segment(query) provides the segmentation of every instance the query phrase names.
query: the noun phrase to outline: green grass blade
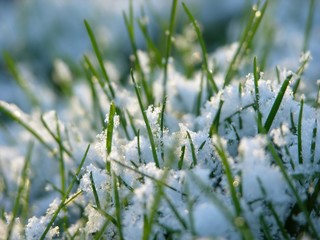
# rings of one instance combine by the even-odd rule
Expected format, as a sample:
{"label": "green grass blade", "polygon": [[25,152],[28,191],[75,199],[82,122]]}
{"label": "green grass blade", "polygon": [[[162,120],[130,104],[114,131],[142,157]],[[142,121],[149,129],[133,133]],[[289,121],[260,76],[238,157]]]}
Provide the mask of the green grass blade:
{"label": "green grass blade", "polygon": [[[70,157],[74,160],[72,152],[67,149],[63,144],[61,138],[62,137],[57,134],[57,135],[54,133],[53,132],[50,128],[47,123],[44,119],[43,114],[41,114],[40,118],[41,122],[45,128],[52,137],[55,140],[59,147],[60,148]],[[58,129],[58,121],[57,123],[57,131]],[[60,130],[59,131],[60,133]]]}
{"label": "green grass blade", "polygon": [[218,133],[220,120],[221,111],[224,101],[222,100],[220,100],[219,105],[219,107],[216,114],[210,127],[209,136],[213,136],[211,135]]}
{"label": "green grass blade", "polygon": [[[113,102],[111,102],[109,111],[108,122],[106,136],[106,148],[108,156],[111,152],[112,148],[112,141],[114,125],[114,118],[116,111],[116,110],[115,106]],[[109,171],[111,171],[110,166],[110,162],[108,161],[106,161],[106,168],[108,173],[112,173]]]}
{"label": "green grass blade", "polygon": [[173,0],[172,3],[171,12],[169,29],[167,33],[166,46],[165,60],[163,68],[164,73],[163,82],[163,92],[162,99],[164,102],[167,94],[167,87],[168,69],[169,58],[171,51],[172,43],[172,39],[173,31],[176,15],[177,10],[177,6],[178,0]]}
{"label": "green grass blade", "polygon": [[19,72],[18,67],[17,67],[15,62],[9,53],[5,52],[3,55],[5,61],[9,71],[13,78],[17,83],[26,95],[32,105],[37,107],[41,105],[40,104],[39,100],[35,97],[37,95],[33,93],[29,87],[27,81],[24,79],[23,78]]}
{"label": "green grass blade", "polygon": [[230,84],[231,81],[233,77],[238,70],[240,64],[247,51],[251,46],[255,35],[267,8],[268,2],[268,0],[266,0],[262,7],[259,11],[257,6],[253,7],[252,10],[250,17],[239,42],[239,45],[232,59],[226,72],[224,87],[225,87]]}
{"label": "green grass blade", "polygon": [[[297,204],[300,209],[303,213],[306,219],[308,226],[308,227],[311,231],[311,232],[316,239],[319,239],[319,236],[312,220],[311,219],[310,214],[308,210],[300,196],[300,195],[295,187],[295,186],[288,173],[284,166],[282,161],[275,148],[273,144],[269,141],[267,146],[273,158],[273,159],[278,166],[283,176],[294,196],[297,202]],[[260,125],[259,127],[260,127],[261,132],[265,134],[266,130]]]}
{"label": "green grass blade", "polygon": [[208,61],[207,52],[203,38],[198,24],[191,12],[188,8],[185,3],[182,3],[184,10],[186,13],[189,19],[192,23],[194,27],[200,44],[202,52],[203,64],[206,71],[208,81],[209,81],[212,86],[214,93],[218,93],[219,90],[213,78],[212,70],[209,69]]}
{"label": "green grass blade", "polygon": [[20,125],[24,128],[30,133],[46,148],[51,152],[54,152],[54,150],[42,137],[34,128],[21,117],[22,111],[19,109],[18,108],[14,110],[12,108],[13,105],[11,105],[5,102],[0,100],[0,112],[2,112]]}
{"label": "green grass blade", "polygon": [[99,50],[97,42],[93,32],[87,20],[84,20],[84,23],[88,34],[93,48],[99,64],[104,78],[108,86],[110,93],[113,99],[115,97],[115,93],[110,81],[109,77],[106,70],[100,50]]}
{"label": "green grass blade", "polygon": [[287,88],[289,84],[292,77],[292,74],[291,74],[287,76],[282,85],[277,96],[271,109],[264,125],[264,129],[265,129],[267,133],[270,129],[274,119],[278,111],[284,95]]}
{"label": "green grass blade", "polygon": [[[85,55],[84,56],[85,68],[88,69],[97,80],[101,88],[107,97],[110,102],[113,98],[113,97],[109,95],[111,94],[106,90],[105,86],[105,82],[101,80],[97,71],[93,65],[90,59]],[[92,81],[91,79],[90,81]]]}
{"label": "green grass blade", "polygon": [[164,125],[165,117],[164,119],[165,115],[165,109],[166,105],[167,97],[165,97],[163,103],[161,110],[160,119],[160,125],[161,137],[160,135],[161,141],[160,146],[161,154],[161,158],[163,162],[164,160],[164,145],[163,141],[164,133]]}
{"label": "green grass blade", "polygon": [[311,154],[309,155],[311,155],[310,160],[311,163],[314,163],[316,145],[317,131],[317,119],[315,119],[315,122],[312,135],[311,149],[310,150]]}
{"label": "green grass blade", "polygon": [[184,144],[181,148],[181,153],[179,159],[178,165],[178,169],[181,170],[183,166],[184,159],[186,146]]}
{"label": "green grass blade", "polygon": [[91,187],[93,191],[94,198],[98,209],[101,209],[101,206],[98,194],[97,193],[96,186],[95,188],[95,183],[93,177],[92,172],[90,172],[90,181]]}
{"label": "green grass blade", "polygon": [[262,116],[260,111],[259,102],[259,85],[258,87],[259,74],[257,64],[257,59],[258,58],[254,57],[253,68],[254,81],[255,93],[255,106],[257,114],[257,119],[262,126]]}
{"label": "green grass blade", "polygon": [[152,151],[153,158],[155,163],[158,168],[160,167],[156,149],[156,147],[152,131],[150,125],[149,121],[145,112],[141,97],[140,93],[139,88],[136,82],[135,82],[133,70],[131,68],[131,76],[134,86],[135,90],[138,100],[140,109],[146,126],[149,139]]}
{"label": "green grass blade", "polygon": [[117,178],[114,172],[113,173],[113,184],[114,196],[115,210],[117,222],[118,232],[119,230],[119,236],[120,240],[122,240],[124,239],[123,235],[121,215],[121,207],[118,188],[118,183]]}
{"label": "green grass blade", "polygon": [[[93,78],[94,75],[97,78],[92,72],[91,74],[87,66],[88,65],[86,59],[84,63],[83,61],[82,67],[85,73],[86,79],[89,85],[91,93],[92,101],[92,109],[95,116],[97,114],[100,120],[100,127],[105,127],[104,126],[105,124],[104,119],[104,115],[101,109],[101,108],[97,91],[96,90]],[[92,126],[96,128],[95,129],[97,132],[99,129],[100,128],[95,126],[97,125],[95,124]],[[83,57],[87,58],[86,56]],[[88,60],[90,63],[89,59]]]}
{"label": "green grass blade", "polygon": [[[35,145],[31,142],[28,147],[28,150],[25,158],[25,162],[23,168],[22,167],[21,177],[16,197],[14,203],[12,213],[12,217],[7,228],[7,234],[6,238],[9,239],[10,239],[12,232],[14,226],[15,220],[18,215],[19,210],[21,206],[21,198],[23,194],[23,191],[27,190],[25,188],[27,183],[29,164],[30,166],[31,157],[33,149],[33,145]],[[28,211],[30,209],[23,209],[24,211]]]}
{"label": "green grass blade", "polygon": [[222,145],[220,138],[218,137],[217,145],[216,143],[214,146],[216,151],[221,160],[222,163],[224,167],[226,176],[230,191],[232,200],[233,202],[235,211],[237,216],[240,216],[242,212],[242,211],[239,198],[238,197],[236,190],[233,184],[234,182],[234,177],[233,179],[231,168],[228,161],[226,153]]}
{"label": "green grass blade", "polygon": [[305,29],[304,35],[304,39],[303,44],[302,51],[305,52],[308,50],[308,46],[311,33],[313,23],[314,15],[316,7],[315,8],[316,2],[315,0],[310,0],[309,8],[307,17],[308,16]]}
{"label": "green grass blade", "polygon": [[191,150],[193,163],[192,166],[193,167],[195,167],[197,164],[197,159],[195,151],[195,148],[191,137],[189,132],[187,130],[186,134],[187,132],[187,138],[188,138]]}
{"label": "green grass blade", "polygon": [[297,131],[298,137],[298,152],[299,164],[302,164],[303,162],[302,144],[302,123],[303,109],[304,101],[302,97],[300,103],[300,108],[298,122],[298,133]]}
{"label": "green grass blade", "polygon": [[139,74],[140,74],[142,86],[145,94],[148,105],[153,103],[153,99],[152,88],[148,86],[145,76],[145,75],[141,66],[140,60],[138,54],[138,49],[136,43],[134,32],[133,10],[131,2],[130,1],[129,19],[125,13],[123,13],[123,15],[125,23],[129,37],[130,42],[133,52],[135,59],[135,66],[137,69]]}
{"label": "green grass blade", "polygon": [[71,193],[72,189],[78,178],[78,176],[87,157],[90,147],[90,145],[87,146],[89,147],[87,147],[83,157],[72,180],[68,188],[65,193],[65,195],[62,200],[54,214],[51,219],[46,228],[42,234],[40,238],[40,240],[44,240],[46,236],[52,225],[57,217],[59,213],[65,206],[66,202],[68,202],[68,195]]}

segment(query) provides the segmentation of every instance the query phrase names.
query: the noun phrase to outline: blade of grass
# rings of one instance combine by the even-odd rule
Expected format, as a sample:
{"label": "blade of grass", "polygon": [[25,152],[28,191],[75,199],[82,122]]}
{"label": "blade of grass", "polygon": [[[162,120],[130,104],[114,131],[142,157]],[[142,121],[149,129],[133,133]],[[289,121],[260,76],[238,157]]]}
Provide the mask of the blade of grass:
{"label": "blade of grass", "polygon": [[161,154],[161,158],[163,162],[164,160],[164,145],[163,141],[164,133],[164,123],[165,119],[164,117],[165,113],[165,109],[166,105],[167,97],[165,97],[162,105],[160,117],[160,127],[161,137],[160,135],[161,141],[160,146]]}
{"label": "blade of grass", "polygon": [[14,105],[11,105],[5,102],[0,100],[0,112],[2,112],[20,125],[24,128],[30,133],[46,148],[51,152],[53,153],[54,152],[54,148],[48,144],[36,130],[28,123],[22,117],[23,114],[21,110],[17,108],[15,109],[13,109]]}
{"label": "blade of grass", "polygon": [[314,15],[316,7],[315,8],[316,2],[315,0],[310,0],[309,8],[307,17],[308,16],[305,28],[303,45],[302,50],[304,52],[306,52],[308,50],[308,46],[311,33],[313,23]]}
{"label": "blade of grass", "polygon": [[298,152],[299,164],[303,164],[303,160],[302,145],[302,121],[303,109],[304,101],[302,97],[300,103],[300,108],[298,122],[298,133],[297,131],[298,137]]}
{"label": "blade of grass", "polygon": [[248,49],[250,48],[255,35],[267,8],[268,2],[268,0],[266,0],[261,8],[261,10],[258,10],[258,6],[254,5],[250,17],[241,37],[239,43],[239,45],[227,69],[225,79],[224,86],[225,88],[228,84],[229,85],[239,66]]}
{"label": "blade of grass", "polygon": [[246,220],[243,215],[243,211],[241,207],[240,200],[240,198],[237,193],[235,185],[235,181],[236,181],[233,176],[232,173],[231,167],[227,158],[227,155],[222,144],[221,140],[218,135],[217,138],[217,143],[213,145],[215,149],[222,162],[227,180],[233,204],[234,210],[236,214],[236,218],[234,219],[235,223],[235,225],[239,228],[246,239],[253,239],[253,236],[250,228]]}
{"label": "blade of grass", "polygon": [[[97,91],[96,90],[94,82],[94,75],[96,78],[98,77],[91,73],[90,74],[88,67],[86,67],[87,63],[85,59],[85,62],[82,63],[82,67],[85,73],[86,79],[90,87],[92,100],[92,107],[94,115],[96,115],[97,114],[100,121],[100,127],[104,127],[105,123],[104,122],[104,115],[101,109],[101,108]],[[98,132],[99,127],[96,127],[95,123],[93,126]],[[86,56],[83,57],[87,58]],[[89,59],[88,60],[90,63]]]}
{"label": "blade of grass", "polygon": [[97,193],[96,186],[95,188],[95,183],[93,177],[92,172],[90,172],[90,181],[91,187],[93,191],[94,198],[96,203],[97,208],[100,209],[101,209],[101,206],[98,194]]}
{"label": "blade of grass", "polygon": [[33,93],[29,87],[27,82],[21,75],[15,62],[9,53],[5,52],[4,51],[3,57],[10,73],[13,77],[13,78],[26,95],[28,99],[32,105],[37,107],[40,106],[40,102],[39,101],[36,97],[36,94]]}
{"label": "blade of grass", "polygon": [[173,29],[174,27],[177,9],[177,6],[178,0],[173,0],[172,3],[171,11],[170,20],[169,30],[165,33],[167,33],[166,45],[166,49],[164,62],[163,71],[164,76],[163,79],[163,88],[162,101],[166,101],[165,100],[167,93],[167,87],[168,69],[169,57],[171,52],[172,42]]}
{"label": "blade of grass", "polygon": [[[308,227],[315,238],[319,239],[319,236],[317,232],[313,222],[310,216],[310,214],[299,194],[294,184],[284,166],[282,161],[275,148],[273,144],[269,141],[267,146],[273,158],[273,159],[279,168],[283,176],[294,196],[296,198],[297,204],[300,209],[303,213],[306,219],[308,226]],[[265,129],[260,125],[258,124],[262,133],[265,134],[267,133]]]}
{"label": "blade of grass", "polygon": [[[56,142],[61,150],[62,150],[70,157],[74,160],[73,155],[69,150],[65,147],[64,146],[61,139],[61,136],[58,136],[58,133],[57,135],[51,130],[49,126],[45,120],[43,116],[43,114],[41,114],[40,118],[41,122],[45,128],[52,137]],[[58,127],[58,122],[57,125],[56,127]],[[57,128],[56,128],[57,130],[59,129]]]}
{"label": "blade of grass", "polygon": [[[25,158],[25,162],[21,172],[21,177],[16,197],[13,206],[12,215],[11,220],[7,228],[7,234],[6,238],[9,240],[11,236],[15,221],[16,218],[21,207],[21,198],[25,189],[25,186],[27,183],[29,166],[30,164],[32,153],[34,144],[31,142],[28,147],[27,153]],[[28,209],[23,209],[23,211],[28,211]]]}
{"label": "blade of grass", "polygon": [[[112,142],[114,123],[114,118],[116,111],[116,110],[115,106],[113,102],[111,102],[109,112],[107,128],[106,135],[106,148],[108,156],[111,152],[112,148]],[[110,168],[111,166],[109,161],[107,159],[106,164],[106,169],[109,174],[111,173],[111,169]]]}
{"label": "blade of grass", "polygon": [[120,240],[122,240],[124,239],[123,235],[121,215],[121,207],[119,194],[118,187],[118,183],[117,178],[114,172],[113,173],[113,184],[114,196],[115,210],[117,223],[118,233],[119,231],[119,236]]}
{"label": "blade of grass", "polygon": [[318,124],[317,123],[317,119],[315,119],[315,122],[313,130],[312,139],[310,153],[311,151],[310,157],[311,155],[310,160],[311,161],[309,162],[314,163],[316,144],[317,132],[317,128]]}
{"label": "blade of grass", "polygon": [[220,118],[221,111],[224,101],[222,100],[220,100],[218,109],[216,114],[210,127],[209,136],[213,136],[211,135],[218,133],[219,128]]}
{"label": "blade of grass", "polygon": [[150,125],[149,121],[145,112],[141,97],[140,93],[139,88],[134,78],[134,74],[132,68],[131,71],[131,76],[134,86],[135,90],[138,100],[140,109],[146,126],[149,139],[152,151],[153,158],[155,163],[158,168],[160,167],[156,149],[156,147],[152,131]]}
{"label": "blade of grass", "polygon": [[289,74],[284,81],[278,93],[274,102],[264,125],[264,129],[265,129],[267,133],[270,129],[274,119],[278,111],[284,95],[287,88],[289,84],[292,77],[292,74]]}
{"label": "blade of grass", "polygon": [[202,57],[203,63],[207,76],[207,78],[209,82],[212,86],[212,91],[213,89],[214,93],[218,93],[219,90],[213,78],[212,70],[209,69],[208,59],[207,54],[207,52],[203,38],[198,24],[191,12],[188,8],[185,3],[182,3],[184,10],[186,13],[189,19],[192,23],[196,32],[201,48],[202,52]]}
{"label": "blade of grass", "polygon": [[78,176],[81,170],[90,148],[90,144],[89,144],[80,163],[74,176],[67,190],[66,189],[65,195],[61,201],[61,202],[52,217],[46,228],[42,234],[40,238],[40,240],[44,240],[46,236],[52,225],[57,217],[59,213],[65,206],[68,201],[68,196],[71,192],[74,185],[78,178]]}
{"label": "blade of grass", "polygon": [[181,148],[181,153],[179,159],[178,165],[178,169],[181,170],[183,166],[184,159],[186,146],[184,144]]}
{"label": "blade of grass", "polygon": [[255,106],[257,114],[257,119],[262,126],[262,116],[260,111],[259,102],[260,95],[259,92],[259,88],[258,84],[259,76],[257,63],[257,59],[258,58],[254,57],[253,66],[254,83],[255,89]]}
{"label": "blade of grass", "polygon": [[142,68],[138,54],[138,49],[136,43],[134,31],[134,23],[133,14],[132,1],[130,0],[129,15],[129,19],[127,16],[123,11],[123,15],[125,23],[129,37],[130,42],[133,52],[135,59],[135,65],[141,77],[141,81],[148,105],[153,103],[153,99],[152,88],[148,86],[148,84],[146,80],[145,75]]}
{"label": "blade of grass", "polygon": [[195,148],[191,137],[189,131],[186,131],[188,140],[189,140],[189,142],[191,150],[192,158],[193,162],[191,168],[196,166],[197,164],[197,159],[195,151]]}
{"label": "blade of grass", "polygon": [[97,43],[96,39],[92,30],[92,29],[87,21],[88,20],[84,20],[84,23],[88,34],[94,51],[101,69],[103,76],[108,86],[110,93],[113,99],[115,97],[115,93],[110,81],[110,80],[105,67],[104,64],[102,56]]}

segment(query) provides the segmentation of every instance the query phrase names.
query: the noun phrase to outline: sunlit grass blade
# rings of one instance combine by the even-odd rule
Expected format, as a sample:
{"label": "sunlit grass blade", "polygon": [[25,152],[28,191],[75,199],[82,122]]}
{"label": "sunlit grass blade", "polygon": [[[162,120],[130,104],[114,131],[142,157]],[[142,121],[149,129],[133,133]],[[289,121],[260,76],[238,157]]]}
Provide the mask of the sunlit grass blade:
{"label": "sunlit grass blade", "polygon": [[211,86],[214,93],[217,93],[219,90],[213,78],[213,74],[211,69],[209,69],[208,59],[207,54],[207,52],[203,38],[198,24],[191,12],[188,8],[185,3],[182,3],[184,9],[189,19],[192,23],[195,29],[201,48],[202,52],[202,58],[204,67],[206,72],[207,78]]}
{"label": "sunlit grass blade", "polygon": [[167,93],[167,86],[168,70],[168,66],[170,54],[171,53],[172,43],[173,30],[175,22],[176,14],[177,10],[177,6],[178,0],[173,0],[172,3],[171,11],[169,28],[167,32],[166,46],[166,50],[165,54],[163,70],[164,77],[163,78],[163,90],[162,101],[166,101],[165,100]]}
{"label": "sunlit grass blade", "polygon": [[[13,206],[11,221],[9,223],[7,230],[7,234],[6,239],[10,239],[12,232],[14,226],[15,220],[18,215],[19,210],[21,206],[23,191],[27,190],[26,187],[28,183],[28,172],[29,168],[34,144],[31,142],[28,147],[28,150],[25,158],[25,162],[21,172],[21,176],[17,193]],[[23,209],[23,211],[27,211],[30,209]]]}
{"label": "sunlit grass blade", "polygon": [[29,87],[27,82],[21,75],[15,62],[9,53],[5,52],[3,55],[5,61],[9,71],[13,78],[26,95],[28,99],[33,106],[40,106],[40,102],[39,101],[36,97],[36,94],[33,93]]}
{"label": "sunlit grass blade", "polygon": [[239,42],[239,45],[232,59],[226,72],[224,87],[228,85],[231,81],[233,77],[238,70],[241,62],[247,51],[251,46],[255,35],[267,8],[268,2],[268,0],[266,0],[262,7],[261,6],[261,10],[259,10],[257,5],[254,5],[246,27],[245,27],[241,38]]}
{"label": "sunlit grass blade", "polygon": [[[53,215],[51,219],[46,228],[42,234],[40,238],[40,240],[44,240],[46,236],[52,225],[56,219],[59,213],[65,206],[67,202],[69,202],[70,199],[68,199],[69,194],[70,194],[75,183],[76,183],[79,176],[79,174],[86,159],[90,148],[90,145],[87,146],[89,147],[87,147],[83,157],[70,184],[69,185],[68,189],[66,190],[65,194],[60,203],[57,209]],[[72,196],[71,198],[73,199]]]}
{"label": "sunlit grass blade", "polygon": [[157,153],[156,147],[153,134],[151,128],[150,124],[145,111],[142,101],[140,93],[139,88],[134,78],[134,74],[132,68],[131,70],[131,76],[134,86],[135,90],[138,100],[140,109],[145,123],[149,139],[152,151],[153,158],[155,163],[158,168],[160,167],[158,158]]}
{"label": "sunlit grass blade", "polygon": [[116,174],[113,171],[113,184],[114,196],[115,210],[117,222],[117,226],[119,234],[119,236],[120,240],[122,240],[124,239],[123,235],[122,224],[121,210],[121,206],[119,194],[118,187],[118,183]]}
{"label": "sunlit grass blade", "polygon": [[84,23],[88,34],[94,51],[101,69],[103,76],[108,86],[110,93],[113,99],[115,97],[115,93],[110,81],[109,77],[106,70],[100,50],[99,50],[97,42],[93,32],[87,20],[84,20]]}
{"label": "sunlit grass blade", "polygon": [[303,109],[304,101],[302,97],[300,103],[300,108],[298,122],[298,130],[297,134],[298,140],[298,154],[299,164],[302,164],[303,162],[302,144],[302,123]]}
{"label": "sunlit grass blade", "polygon": [[274,119],[278,111],[284,95],[292,77],[292,74],[289,74],[284,81],[278,93],[274,102],[267,118],[264,125],[264,129],[265,129],[267,133],[270,129]]}

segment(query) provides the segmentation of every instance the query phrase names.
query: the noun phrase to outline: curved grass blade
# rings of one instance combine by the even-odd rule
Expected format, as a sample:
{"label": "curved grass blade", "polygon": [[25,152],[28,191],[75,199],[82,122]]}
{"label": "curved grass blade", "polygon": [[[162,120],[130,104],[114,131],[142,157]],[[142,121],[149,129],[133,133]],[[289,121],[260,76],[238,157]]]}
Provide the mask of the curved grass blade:
{"label": "curved grass blade", "polygon": [[95,183],[93,177],[92,172],[90,172],[90,181],[91,187],[93,191],[94,198],[98,209],[102,209],[101,208],[99,197],[97,193],[96,186],[95,188]]}

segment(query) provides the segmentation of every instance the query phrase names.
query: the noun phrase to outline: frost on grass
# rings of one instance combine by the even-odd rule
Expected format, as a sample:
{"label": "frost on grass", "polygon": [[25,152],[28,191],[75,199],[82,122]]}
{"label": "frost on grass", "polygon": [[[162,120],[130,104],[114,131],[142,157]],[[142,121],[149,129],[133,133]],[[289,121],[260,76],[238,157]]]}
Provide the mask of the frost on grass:
{"label": "frost on grass", "polygon": [[[68,105],[40,114],[38,109],[27,115],[15,105],[0,101],[0,109],[28,131],[12,125],[12,131],[21,145],[25,145],[32,139],[37,139],[27,172],[27,179],[30,184],[30,190],[23,189],[20,206],[28,202],[28,215],[18,214],[14,220],[11,238],[38,239],[43,234],[63,198],[74,198],[61,210],[47,234],[47,238],[60,238],[91,239],[97,237],[108,239],[179,239],[214,238],[240,239],[250,236],[255,239],[276,238],[287,234],[294,238],[305,232],[313,236],[320,233],[319,192],[320,153],[319,110],[312,107],[306,100],[299,102],[294,92],[294,85],[299,77],[296,73],[284,94],[278,110],[274,113],[269,131],[264,134],[263,127],[270,115],[282,85],[292,71],[280,71],[279,78],[268,70],[258,80],[259,99],[257,108],[254,74],[250,73],[236,78],[227,86],[223,87],[227,67],[239,44],[235,43],[218,49],[209,58],[209,68],[214,70],[213,77],[220,91],[210,95],[210,86],[203,72],[195,70],[188,78],[179,71],[175,60],[170,58],[167,75],[167,98],[163,116],[163,68],[152,65],[151,54],[138,50],[137,55],[147,82],[153,90],[154,103],[147,106],[143,87],[140,88],[146,114],[156,149],[151,148],[151,139],[132,86],[120,83],[116,66],[108,62],[104,63],[116,93],[115,99],[108,99],[104,93],[108,88],[101,89],[96,77],[89,76],[90,84],[74,81],[71,70],[66,63],[56,60],[54,68],[54,77],[57,82],[68,85],[70,92]],[[0,230],[1,236],[6,236],[13,213],[13,200],[18,191],[25,155],[25,149],[20,150],[0,147],[0,172],[1,207]],[[108,109],[112,100],[117,108],[113,121],[111,152],[106,151],[109,114]],[[74,176],[88,141],[93,145],[78,176]],[[80,194],[66,196],[67,188],[74,178],[72,190]],[[199,57],[199,47],[194,45],[191,52]],[[300,199],[307,209],[307,216],[300,208]],[[300,61],[307,61],[311,56],[306,53]],[[141,79],[140,73],[135,70],[134,75],[137,80]],[[159,168],[155,163],[154,151],[159,160]],[[186,64],[199,63],[200,59],[194,59]],[[186,35],[192,34],[186,30]]]}

